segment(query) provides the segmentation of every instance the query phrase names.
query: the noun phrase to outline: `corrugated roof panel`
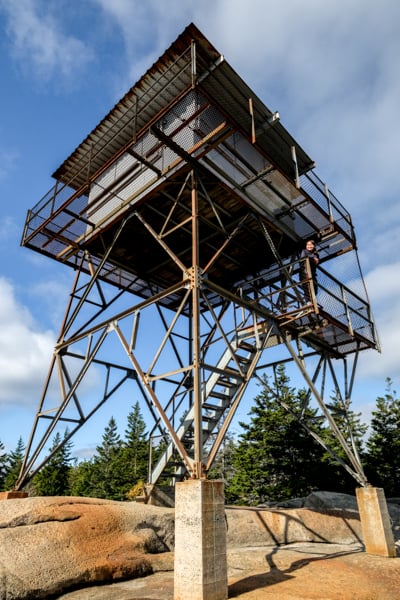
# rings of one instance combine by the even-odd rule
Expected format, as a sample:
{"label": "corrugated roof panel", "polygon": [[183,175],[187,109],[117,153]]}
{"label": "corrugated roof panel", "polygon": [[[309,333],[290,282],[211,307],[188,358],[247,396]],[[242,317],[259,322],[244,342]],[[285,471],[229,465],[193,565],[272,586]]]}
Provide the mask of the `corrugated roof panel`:
{"label": "corrugated roof panel", "polygon": [[[111,158],[115,149],[121,149],[134,137],[135,131],[139,131],[180,93],[191,84],[191,69],[190,52],[191,42],[195,38],[212,53],[214,58],[217,53],[193,24],[186,29],[146,73],[123,97],[61,165],[53,174],[54,178],[70,185],[76,189],[84,184],[81,161],[87,162],[89,153],[92,153],[90,169],[90,174],[94,172]],[[112,150],[105,142],[115,136],[115,146]],[[132,128],[129,132],[129,124],[132,123]]]}
{"label": "corrugated roof panel", "polygon": [[[86,184],[88,176],[98,172],[116,153],[124,147],[163,110],[192,85],[192,44],[195,43],[196,73],[200,86],[245,132],[249,132],[251,127],[248,100],[252,97],[256,126],[262,127],[273,114],[228,64],[195,26],[191,23],[146,73],[124,96],[54,173],[53,177],[76,189]],[[291,153],[291,145],[295,146],[300,174],[313,166],[313,162],[278,121],[272,127],[258,135],[257,144],[288,174],[295,174]]]}
{"label": "corrugated roof panel", "polygon": [[228,63],[222,62],[209,76],[202,81],[201,86],[208,94],[212,98],[216,100],[229,116],[233,120],[250,136],[252,124],[249,106],[249,98],[252,100],[254,119],[254,126],[257,133],[256,138],[256,144],[268,154],[280,168],[293,177],[295,173],[291,150],[292,145],[296,148],[296,155],[299,172],[301,174],[314,167],[314,162],[277,119],[270,125],[271,118],[274,114],[236,73]]}

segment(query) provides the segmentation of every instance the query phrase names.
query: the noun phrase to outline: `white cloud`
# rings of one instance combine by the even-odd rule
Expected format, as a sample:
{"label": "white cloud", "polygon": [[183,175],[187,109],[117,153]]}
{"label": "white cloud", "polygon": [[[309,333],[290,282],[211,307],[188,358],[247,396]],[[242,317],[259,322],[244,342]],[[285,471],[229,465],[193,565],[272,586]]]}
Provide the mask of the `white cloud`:
{"label": "white cloud", "polygon": [[382,348],[381,354],[374,352],[368,352],[361,355],[359,370],[359,376],[369,378],[377,378],[384,382],[386,378],[396,379],[400,373],[399,347],[400,331],[400,262],[380,266],[366,275],[366,283],[373,312],[375,316],[378,333]]}
{"label": "white cloud", "polygon": [[395,306],[394,301],[398,298],[400,299],[400,261],[397,262],[385,264],[369,272],[365,278],[366,284],[369,291],[369,295],[373,304],[388,304],[388,308]]}
{"label": "white cloud", "polygon": [[129,66],[126,75],[126,89],[141,77],[159,56],[171,43],[183,29],[193,18],[193,13],[201,14],[209,4],[209,0],[205,0],[201,5],[193,0],[182,2],[182,0],[170,0],[164,3],[157,0],[115,0],[111,2],[107,0],[92,0],[94,4],[104,12],[107,20],[112,20],[121,33],[125,48],[126,58]]}
{"label": "white cloud", "polygon": [[34,321],[28,309],[17,301],[11,283],[0,277],[0,295],[1,299],[0,308],[0,406],[5,406],[17,402],[21,405],[30,405],[37,402],[38,391],[42,386],[49,365],[54,344],[54,334],[50,331],[43,331]]}
{"label": "white cloud", "polygon": [[320,0],[287,0],[276,6],[262,0],[248,2],[226,0],[215,3],[212,20],[206,23],[210,39],[271,109],[279,111],[282,122],[317,163],[317,172],[350,211],[361,238],[366,229],[371,227],[371,214],[381,219],[381,226],[394,223],[387,216],[393,212],[400,222],[400,208],[397,191],[400,119],[400,81],[398,75],[398,57],[400,53],[400,37],[397,32],[400,15],[400,4],[394,0],[383,0],[380,4],[367,3],[363,0],[324,0],[322,8]]}
{"label": "white cloud", "polygon": [[127,87],[137,80],[191,20],[195,23],[272,110],[280,111],[282,122],[317,163],[317,171],[352,214],[360,240],[369,234],[372,212],[378,220],[374,236],[389,223],[400,223],[400,212],[397,189],[400,119],[400,85],[397,57],[400,53],[400,37],[397,32],[400,15],[400,4],[395,0],[383,0],[378,4],[367,3],[363,0],[324,0],[322,9],[320,0],[287,0],[274,6],[264,0],[206,0],[202,2],[175,0],[166,3],[150,0],[145,3],[139,0],[93,0],[121,31],[130,68],[127,74]]}
{"label": "white cloud", "polygon": [[63,32],[60,24],[62,20],[60,16],[52,14],[50,3],[37,0],[20,0],[16,2],[9,2],[1,0],[0,5],[4,10],[8,18],[7,34],[12,48],[12,53],[22,68],[34,73],[38,78],[46,80],[55,75],[69,78],[92,60],[93,56],[92,52],[86,43],[74,36]]}
{"label": "white cloud", "polygon": [[30,287],[28,300],[34,305],[41,307],[41,314],[46,314],[46,321],[58,331],[62,323],[71,290],[72,279],[71,278],[71,273],[69,269],[64,268],[64,272],[59,274],[56,279],[55,275],[50,279],[41,279],[36,282]]}

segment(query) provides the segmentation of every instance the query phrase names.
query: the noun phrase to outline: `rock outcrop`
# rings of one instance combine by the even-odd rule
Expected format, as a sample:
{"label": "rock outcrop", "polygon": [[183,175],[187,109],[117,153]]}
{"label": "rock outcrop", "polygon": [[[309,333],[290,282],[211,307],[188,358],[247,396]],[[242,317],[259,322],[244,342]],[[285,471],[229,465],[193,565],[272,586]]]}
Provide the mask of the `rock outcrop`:
{"label": "rock outcrop", "polygon": [[33,497],[0,502],[0,598],[10,600],[35,599],[46,598],[66,590],[94,583],[143,576],[161,569],[174,567],[172,555],[174,530],[174,509],[161,509],[140,504],[116,502],[95,499],[70,497],[40,498]]}
{"label": "rock outcrop", "polygon": [[[0,600],[22,600],[48,598],[78,588],[94,584],[141,577],[155,572],[173,570],[174,526],[174,509],[136,503],[116,502],[97,499],[70,497],[34,497],[0,502]],[[343,494],[335,495],[320,491],[303,500],[300,508],[267,507],[249,508],[226,507],[228,549],[257,548],[303,542],[316,542],[336,544],[361,544],[361,528],[354,498]],[[400,524],[400,505],[389,505],[396,535]]]}

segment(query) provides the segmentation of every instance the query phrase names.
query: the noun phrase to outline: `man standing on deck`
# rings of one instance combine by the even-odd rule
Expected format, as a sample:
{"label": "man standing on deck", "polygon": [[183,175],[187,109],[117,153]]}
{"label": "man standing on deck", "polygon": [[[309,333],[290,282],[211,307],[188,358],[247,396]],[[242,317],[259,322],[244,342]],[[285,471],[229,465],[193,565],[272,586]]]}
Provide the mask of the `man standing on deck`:
{"label": "man standing on deck", "polygon": [[[318,288],[318,283],[316,270],[319,263],[319,256],[316,247],[315,241],[312,239],[307,239],[305,245],[300,255],[300,279],[302,282],[302,288],[305,294],[306,301],[311,301],[310,280],[309,282],[310,274],[313,285],[315,298],[317,296]],[[307,268],[307,262],[309,265],[309,272]]]}

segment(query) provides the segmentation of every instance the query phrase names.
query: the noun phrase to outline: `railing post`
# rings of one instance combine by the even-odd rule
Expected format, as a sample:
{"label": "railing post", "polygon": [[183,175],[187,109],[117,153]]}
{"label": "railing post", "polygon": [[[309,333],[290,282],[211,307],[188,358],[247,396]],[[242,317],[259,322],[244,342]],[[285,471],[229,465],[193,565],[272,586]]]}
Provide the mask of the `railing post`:
{"label": "railing post", "polygon": [[342,287],[341,285],[342,296],[344,307],[346,312],[346,316],[348,324],[348,330],[349,334],[353,336],[355,334],[354,333],[351,320],[351,316],[347,300],[346,292],[343,285]]}

